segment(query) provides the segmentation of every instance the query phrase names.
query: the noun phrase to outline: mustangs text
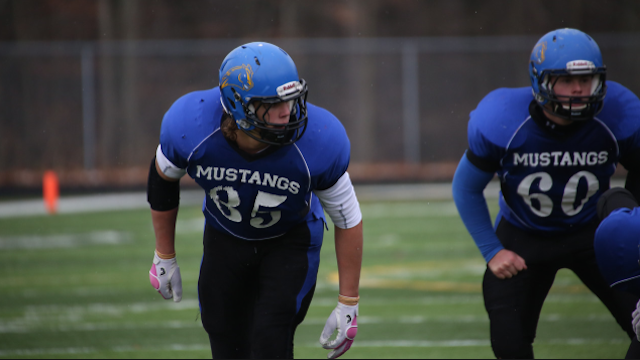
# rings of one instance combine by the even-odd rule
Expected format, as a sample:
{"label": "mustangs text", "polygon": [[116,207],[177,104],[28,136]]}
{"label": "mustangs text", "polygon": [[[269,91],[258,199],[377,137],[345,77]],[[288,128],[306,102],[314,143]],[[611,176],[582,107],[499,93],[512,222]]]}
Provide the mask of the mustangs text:
{"label": "mustangs text", "polygon": [[513,166],[520,166],[539,167],[554,166],[566,167],[571,166],[592,166],[604,164],[608,161],[609,155],[607,151],[594,152],[596,151],[585,152],[553,151],[555,152],[525,153],[522,154],[518,153],[513,153]]}
{"label": "mustangs text", "polygon": [[197,169],[196,178],[206,178],[207,180],[224,181],[232,182],[239,181],[242,183],[254,184],[283,190],[287,190],[294,195],[298,193],[300,188],[300,184],[285,177],[280,176],[247,169],[241,169],[218,167],[207,167],[205,168],[200,165],[197,165]]}

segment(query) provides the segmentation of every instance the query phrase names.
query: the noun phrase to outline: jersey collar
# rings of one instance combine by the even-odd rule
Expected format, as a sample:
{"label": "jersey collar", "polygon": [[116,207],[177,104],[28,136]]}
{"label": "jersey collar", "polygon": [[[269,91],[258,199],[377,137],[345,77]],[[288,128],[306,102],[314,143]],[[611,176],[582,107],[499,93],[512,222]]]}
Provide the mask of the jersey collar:
{"label": "jersey collar", "polygon": [[568,125],[560,125],[550,120],[545,114],[541,106],[534,100],[529,104],[529,113],[536,124],[546,132],[552,136],[558,138],[565,138],[571,136],[578,130],[582,128],[587,121],[574,121]]}

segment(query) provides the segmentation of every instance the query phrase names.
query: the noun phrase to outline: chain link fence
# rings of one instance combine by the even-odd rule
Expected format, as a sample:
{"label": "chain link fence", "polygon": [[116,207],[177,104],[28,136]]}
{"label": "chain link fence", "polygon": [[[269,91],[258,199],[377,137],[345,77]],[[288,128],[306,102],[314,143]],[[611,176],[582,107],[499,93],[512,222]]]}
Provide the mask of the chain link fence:
{"label": "chain link fence", "polygon": [[[188,92],[217,86],[219,65],[226,54],[241,44],[257,39],[174,40],[0,43],[0,187],[37,187],[44,169],[55,169],[60,175],[63,186],[138,186],[145,184],[148,165],[157,145],[162,115],[177,98]],[[466,148],[466,126],[469,113],[484,95],[495,88],[528,86],[528,55],[539,36],[476,36],[467,37],[365,38],[262,39],[284,48],[295,60],[301,77],[309,83],[309,102],[327,108],[343,122],[352,142],[351,176],[359,182],[450,180],[458,160]],[[618,81],[640,95],[640,74],[635,67],[640,54],[640,34],[591,34],[601,47],[610,80]]]}

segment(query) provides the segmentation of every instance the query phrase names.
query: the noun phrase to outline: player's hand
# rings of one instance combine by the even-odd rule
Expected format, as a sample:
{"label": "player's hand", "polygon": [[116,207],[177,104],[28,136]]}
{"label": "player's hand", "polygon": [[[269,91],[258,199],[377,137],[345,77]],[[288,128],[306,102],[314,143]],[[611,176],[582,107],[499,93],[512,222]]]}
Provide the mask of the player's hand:
{"label": "player's hand", "polygon": [[634,332],[635,332],[638,339],[640,342],[640,300],[637,304],[637,308],[633,311],[632,315],[633,319],[632,321]]}
{"label": "player's hand", "polygon": [[[328,360],[337,358],[346,352],[351,346],[357,333],[358,304],[351,306],[343,304],[339,302],[336,308],[333,310],[326,323],[320,338],[320,342],[325,349],[333,349],[327,356]],[[333,341],[329,341],[329,339],[337,328],[337,333],[336,337]]]}
{"label": "player's hand", "polygon": [[162,296],[165,299],[173,299],[175,303],[181,301],[182,293],[182,284],[180,271],[175,257],[171,259],[161,259],[154,251],[154,258],[152,266],[149,272],[149,278],[152,285]]}
{"label": "player's hand", "polygon": [[502,248],[489,262],[488,265],[493,274],[500,279],[510,278],[519,272],[527,269],[524,259],[514,252]]}

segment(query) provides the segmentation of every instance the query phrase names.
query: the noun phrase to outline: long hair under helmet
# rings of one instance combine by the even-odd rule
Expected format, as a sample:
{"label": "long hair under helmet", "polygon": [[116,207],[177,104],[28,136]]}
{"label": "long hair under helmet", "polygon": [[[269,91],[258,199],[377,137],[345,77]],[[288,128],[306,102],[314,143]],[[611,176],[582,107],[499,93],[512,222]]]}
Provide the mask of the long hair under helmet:
{"label": "long hair under helmet", "polygon": [[[531,81],[533,94],[537,102],[542,106],[550,103],[552,112],[563,119],[572,120],[590,120],[602,110],[603,102],[606,92],[606,68],[603,64],[601,52],[597,44],[590,36],[579,30],[566,28],[552,31],[544,35],[533,48],[530,58],[529,72]],[[571,75],[593,75],[590,94],[585,96],[563,96],[561,100],[554,92],[553,88],[559,76],[569,76]],[[555,80],[550,79],[553,75]]]}
{"label": "long hair under helmet", "polygon": [[[299,78],[295,64],[289,55],[283,50],[275,45],[264,42],[254,42],[240,46],[229,53],[223,61],[219,71],[219,83],[221,102],[227,114],[231,116],[238,128],[254,139],[272,145],[287,145],[292,144],[301,138],[307,127],[307,108],[306,104],[307,88],[306,82]],[[283,102],[289,102],[290,120],[286,125],[280,125],[270,124],[266,115],[271,106]],[[257,114],[260,107],[264,107],[264,115],[260,119]]]}

